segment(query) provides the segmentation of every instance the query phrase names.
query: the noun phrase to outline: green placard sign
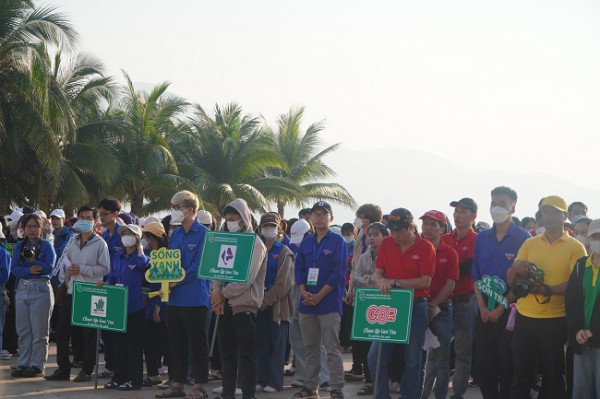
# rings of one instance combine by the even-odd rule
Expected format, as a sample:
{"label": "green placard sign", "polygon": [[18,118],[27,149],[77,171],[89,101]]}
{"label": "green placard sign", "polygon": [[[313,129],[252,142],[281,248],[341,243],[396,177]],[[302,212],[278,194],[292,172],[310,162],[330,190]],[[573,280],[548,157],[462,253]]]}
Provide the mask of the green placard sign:
{"label": "green placard sign", "polygon": [[128,307],[128,289],[124,287],[105,285],[101,287],[96,286],[96,284],[77,281],[73,281],[72,315],[71,320],[71,324],[75,326],[99,329],[117,332],[126,332]]}
{"label": "green placard sign", "polygon": [[[179,249],[170,249],[162,248],[150,252],[150,267],[145,273],[146,281],[153,283],[161,283],[161,290],[163,294],[160,301],[167,302],[169,298],[169,283],[182,281],[185,277],[186,273],[181,264],[181,253]],[[149,295],[151,298],[159,294],[157,293],[150,293]]]}
{"label": "green placard sign", "polygon": [[210,231],[206,234],[204,245],[197,276],[199,279],[220,280],[228,282],[237,282],[246,283],[248,279],[248,274],[255,245],[256,235],[249,233],[235,233]]}
{"label": "green placard sign", "polygon": [[481,280],[475,281],[475,286],[480,292],[488,297],[488,310],[491,311],[495,309],[496,303],[500,304],[506,309],[508,309],[508,303],[507,298],[503,295],[506,290],[506,285],[503,280],[496,276],[492,277],[488,275],[484,275]]}
{"label": "green placard sign", "polygon": [[354,317],[352,329],[352,339],[358,340],[388,342],[405,344],[409,343],[413,300],[413,290],[397,289],[391,289],[389,295],[384,295],[378,288],[360,288],[356,290],[354,312]]}
{"label": "green placard sign", "polygon": [[13,253],[16,246],[16,244],[15,243],[11,243],[5,242],[1,244],[4,249],[12,256]]}

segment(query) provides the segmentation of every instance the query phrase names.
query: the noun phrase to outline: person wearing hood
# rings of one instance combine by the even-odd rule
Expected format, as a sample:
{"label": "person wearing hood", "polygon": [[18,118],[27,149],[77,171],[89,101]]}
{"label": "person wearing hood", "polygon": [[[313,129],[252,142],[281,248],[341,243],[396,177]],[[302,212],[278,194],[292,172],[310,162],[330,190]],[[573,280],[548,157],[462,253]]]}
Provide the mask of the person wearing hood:
{"label": "person wearing hood", "polygon": [[171,208],[170,223],[180,225],[171,234],[168,249],[179,249],[181,253],[181,265],[185,272],[185,276],[182,281],[169,283],[170,291],[166,319],[171,357],[169,365],[169,370],[174,381],[169,388],[154,396],[158,398],[181,397],[186,396],[183,389],[188,377],[188,357],[189,355],[194,386],[188,397],[193,399],[206,398],[207,394],[202,386],[208,382],[209,370],[209,354],[206,330],[209,301],[209,281],[202,279],[198,279],[197,274],[207,229],[197,221],[196,214],[199,208],[199,199],[194,193],[185,190],[177,193],[171,198]]}
{"label": "person wearing hood", "polygon": [[[254,398],[256,387],[255,320],[257,312],[263,304],[265,289],[265,280],[267,269],[267,249],[261,240],[257,239],[255,243],[248,275],[247,283],[224,283],[220,281],[213,281],[211,299],[212,307],[216,314],[221,315],[220,325],[217,332],[220,346],[223,378],[223,393],[216,398],[227,399],[233,399],[235,390],[238,368],[244,372],[240,373],[243,399]],[[223,230],[235,233],[253,233],[252,216],[247,204],[243,199],[236,199],[226,206],[223,211],[226,222]]]}
{"label": "person wearing hood", "polygon": [[267,266],[264,284],[264,298],[256,319],[257,384],[257,389],[266,392],[283,391],[283,372],[285,357],[286,341],[293,312],[292,288],[294,279],[293,270],[293,262],[294,256],[291,250],[277,239],[281,219],[278,213],[271,212],[262,216],[260,222],[260,234],[268,250]]}
{"label": "person wearing hood", "polygon": [[[144,253],[140,242],[142,234],[140,227],[134,224],[120,226],[117,231],[121,239],[124,250],[115,253],[111,261],[111,269],[106,282],[112,285],[127,287],[128,299],[127,333],[115,334],[112,344],[115,367],[114,375],[110,381],[103,386],[107,389],[117,389],[123,391],[138,390],[142,387],[143,371],[143,345],[145,309],[142,288],[145,272],[149,265],[149,259]],[[105,282],[97,282],[97,286],[102,286]]]}
{"label": "person wearing hood", "polygon": [[329,228],[333,218],[331,206],[327,202],[319,201],[312,208],[312,218],[316,232],[302,241],[296,258],[295,269],[295,278],[300,294],[300,302],[298,306],[299,321],[306,353],[306,386],[292,396],[296,398],[313,398],[318,397],[321,341],[325,347],[330,375],[331,399],[343,399],[344,374],[339,335],[342,310],[342,300],[345,293],[345,280],[347,265],[348,247],[344,239]]}

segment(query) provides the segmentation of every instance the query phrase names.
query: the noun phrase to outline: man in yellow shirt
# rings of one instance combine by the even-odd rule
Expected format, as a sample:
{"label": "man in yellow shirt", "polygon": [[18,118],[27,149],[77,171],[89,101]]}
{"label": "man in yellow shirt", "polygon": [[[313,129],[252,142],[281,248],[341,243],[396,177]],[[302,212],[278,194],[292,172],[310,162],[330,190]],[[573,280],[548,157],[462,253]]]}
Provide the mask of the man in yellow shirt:
{"label": "man in yellow shirt", "polygon": [[[524,242],[520,249],[516,259],[508,273],[508,280],[511,286],[511,293],[517,297],[517,311],[512,346],[514,373],[512,392],[512,399],[528,399],[535,365],[539,358],[539,365],[543,378],[542,395],[549,399],[566,399],[564,346],[566,342],[567,333],[564,300],[564,292],[571,272],[577,260],[586,255],[584,245],[564,232],[564,224],[568,216],[566,201],[559,196],[549,196],[544,198],[540,205],[545,232]],[[543,284],[538,284],[532,273],[536,268],[543,271]]]}

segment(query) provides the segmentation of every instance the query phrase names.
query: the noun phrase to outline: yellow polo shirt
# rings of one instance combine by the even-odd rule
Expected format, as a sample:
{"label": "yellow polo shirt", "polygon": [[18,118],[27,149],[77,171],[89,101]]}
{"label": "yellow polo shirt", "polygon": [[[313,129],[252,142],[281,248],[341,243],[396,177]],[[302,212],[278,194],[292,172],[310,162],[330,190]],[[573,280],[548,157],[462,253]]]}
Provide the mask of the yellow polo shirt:
{"label": "yellow polo shirt", "polygon": [[[515,260],[526,260],[544,271],[544,284],[551,286],[562,284],[568,281],[577,260],[586,255],[585,247],[578,241],[566,233],[550,245],[544,233],[526,240],[522,245]],[[564,295],[552,295],[550,301],[545,304],[539,304],[532,293],[517,301],[517,311],[524,316],[534,318],[553,318],[565,316]],[[539,300],[542,302],[547,298],[542,294],[536,294]]]}

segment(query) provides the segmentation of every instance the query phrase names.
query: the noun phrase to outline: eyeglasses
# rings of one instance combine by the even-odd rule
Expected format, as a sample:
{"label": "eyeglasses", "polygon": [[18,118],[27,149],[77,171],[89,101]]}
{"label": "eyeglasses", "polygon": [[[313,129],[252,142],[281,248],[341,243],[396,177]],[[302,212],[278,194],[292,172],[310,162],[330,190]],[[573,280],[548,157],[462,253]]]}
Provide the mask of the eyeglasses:
{"label": "eyeglasses", "polygon": [[103,212],[99,214],[100,218],[104,218],[112,214],[112,212]]}
{"label": "eyeglasses", "polygon": [[189,208],[188,206],[183,205],[171,204],[171,206],[172,210],[176,210],[176,211]]}
{"label": "eyeglasses", "polygon": [[312,217],[317,218],[325,218],[329,216],[329,213],[315,212],[314,212],[312,213]]}

